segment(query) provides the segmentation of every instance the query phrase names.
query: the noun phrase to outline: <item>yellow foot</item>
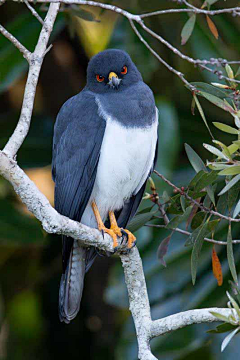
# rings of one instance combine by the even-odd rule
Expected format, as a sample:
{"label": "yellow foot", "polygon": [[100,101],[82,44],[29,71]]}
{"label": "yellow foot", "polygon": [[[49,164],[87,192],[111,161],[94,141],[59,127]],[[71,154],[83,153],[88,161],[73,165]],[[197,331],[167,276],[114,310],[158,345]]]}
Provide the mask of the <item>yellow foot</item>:
{"label": "yellow foot", "polygon": [[113,229],[109,229],[107,228],[103,225],[104,226],[100,226],[99,229],[102,232],[103,236],[105,232],[106,233],[110,235],[112,237],[113,241],[113,249],[114,247],[115,251],[118,246],[119,245],[117,239],[117,235]]}
{"label": "yellow foot", "polygon": [[131,249],[136,243],[136,238],[130,231],[126,229],[122,229],[123,234],[125,232],[127,234],[128,242],[128,249]]}

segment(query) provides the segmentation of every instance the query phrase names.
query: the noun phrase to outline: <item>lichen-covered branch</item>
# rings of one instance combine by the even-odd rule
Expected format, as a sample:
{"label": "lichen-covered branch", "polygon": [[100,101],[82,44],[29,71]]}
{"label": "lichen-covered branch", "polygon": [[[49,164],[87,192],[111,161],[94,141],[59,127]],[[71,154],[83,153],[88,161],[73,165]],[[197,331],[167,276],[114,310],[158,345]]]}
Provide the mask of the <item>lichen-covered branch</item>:
{"label": "lichen-covered branch", "polygon": [[0,31],[7,39],[11,41],[16,48],[22,53],[24,58],[29,62],[30,62],[31,56],[31,52],[26,49],[27,48],[23,45],[10,33],[1,25],[0,26]]}
{"label": "lichen-covered branch", "polygon": [[217,321],[216,317],[211,314],[210,311],[218,313],[227,317],[230,315],[232,310],[223,308],[209,308],[205,309],[196,309],[178,313],[152,322],[151,333],[152,337],[156,337],[182,328],[190,325],[202,323],[209,323]]}
{"label": "lichen-covered branch", "polygon": [[59,10],[60,4],[55,2],[53,5],[51,3],[44,22],[45,25],[42,28],[37,44],[33,53],[28,54],[29,70],[24,95],[22,107],[19,121],[15,130],[13,134],[10,138],[4,149],[4,152],[14,159],[19,149],[28,133],[30,125],[36,90],[38,79],[42,64],[47,48],[48,43],[57,14]]}
{"label": "lichen-covered branch", "polygon": [[[45,55],[50,48],[48,44],[55,20],[60,7],[60,2],[53,0],[38,0],[34,2],[51,3],[44,22],[29,4],[32,0],[23,0],[33,14],[43,25],[35,50],[31,53],[14,37],[0,25],[0,32],[10,40],[23,54],[30,64],[19,122],[14,132],[5,147],[0,153],[0,174],[10,182],[22,201],[40,222],[47,233],[61,234],[81,241],[84,246],[93,246],[101,250],[113,252],[112,238],[106,234],[103,239],[100,231],[88,227],[61,215],[53,208],[47,199],[17,164],[16,155],[29,131],[36,90],[39,75]],[[220,321],[208,312],[211,310],[227,316],[231,313],[229,309],[210,309],[192,310],[169,316],[165,318],[152,321],[146,283],[140,255],[136,247],[126,254],[120,248],[119,253],[124,271],[129,298],[129,305],[135,325],[139,349],[139,360],[154,360],[158,359],[151,353],[150,342],[151,338],[179,329],[185,326],[198,323]],[[128,18],[135,32],[140,39],[157,58],[163,64],[171,71],[181,78],[184,83],[189,86],[189,84],[182,74],[165,62],[151,47],[138,31],[134,22],[138,23],[154,37],[158,36],[145,26],[142,19],[148,16],[164,14],[163,11],[140,15],[135,15],[115,6],[92,1],[76,0],[62,0],[61,3],[68,4],[81,4],[100,7],[123,15]],[[187,12],[205,13],[209,11],[195,8],[185,1],[186,9],[175,9],[171,12]],[[172,45],[167,43],[168,48],[184,59],[185,55],[177,53]],[[239,15],[237,7],[224,12]],[[167,223],[169,220],[160,205],[160,210]],[[232,221],[240,221],[230,218],[221,216]],[[222,12],[216,10],[214,16]],[[0,0],[0,5],[5,1]],[[210,210],[215,215],[220,215]],[[169,13],[171,9],[165,11]],[[160,41],[165,41],[162,37]]]}

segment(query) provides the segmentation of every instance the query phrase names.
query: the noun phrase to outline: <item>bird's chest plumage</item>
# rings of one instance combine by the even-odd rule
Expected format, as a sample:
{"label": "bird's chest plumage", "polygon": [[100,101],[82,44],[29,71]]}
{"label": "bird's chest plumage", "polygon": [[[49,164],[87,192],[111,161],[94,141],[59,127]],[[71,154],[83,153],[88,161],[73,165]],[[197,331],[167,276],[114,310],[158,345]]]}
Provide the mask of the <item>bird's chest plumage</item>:
{"label": "bird's chest plumage", "polygon": [[[153,163],[155,152],[157,137],[157,116],[156,121],[150,126],[146,128],[126,128],[114,120],[108,119],[101,149],[96,178],[90,201],[96,200],[102,218],[106,219],[109,210],[118,210],[123,207],[125,201],[134,194],[137,193],[144,183],[151,169]],[[82,218],[82,222],[90,226],[97,225],[89,204]]]}

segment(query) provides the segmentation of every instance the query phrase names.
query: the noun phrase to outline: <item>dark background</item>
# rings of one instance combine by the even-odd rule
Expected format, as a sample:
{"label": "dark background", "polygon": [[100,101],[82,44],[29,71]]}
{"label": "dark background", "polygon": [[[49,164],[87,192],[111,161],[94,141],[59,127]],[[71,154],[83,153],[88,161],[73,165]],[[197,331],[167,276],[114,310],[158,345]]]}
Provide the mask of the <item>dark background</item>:
{"label": "dark background", "polygon": [[[137,360],[137,346],[133,324],[130,316],[123,275],[119,259],[115,257],[99,257],[87,275],[80,313],[70,325],[60,323],[58,317],[58,289],[61,273],[61,239],[44,233],[40,225],[19,201],[9,184],[0,178],[0,358],[10,360],[59,359]],[[146,83],[152,88],[160,113],[158,170],[171,179],[178,185],[184,186],[194,174],[184,152],[183,143],[188,143],[206,160],[210,155],[202,146],[203,142],[210,142],[209,134],[197,111],[195,117],[191,114],[191,94],[177,77],[160,64],[138,39],[125,18],[110,12],[84,7],[96,15],[101,22],[90,22],[72,16],[70,12],[59,14],[52,37],[53,48],[45,58],[39,80],[30,132],[18,154],[18,162],[46,196],[53,202],[53,185],[50,171],[52,135],[55,118],[61,106],[67,99],[81,90],[85,84],[86,68],[90,57],[104,48],[121,48],[129,53],[141,72]],[[201,256],[196,286],[192,286],[190,268],[190,248],[184,246],[185,239],[183,235],[175,234],[172,239],[167,258],[167,269],[163,268],[157,260],[156,252],[160,242],[168,233],[164,230],[154,230],[144,227],[137,232],[138,244],[142,256],[154,319],[187,309],[214,306],[225,306],[227,301],[225,291],[229,288],[228,281],[230,277],[224,248],[217,248],[223,266],[224,282],[222,287],[218,287],[211,270],[211,246],[205,244]],[[239,18],[228,15],[213,17],[220,36],[217,41],[209,30],[204,16],[198,15],[193,35],[185,46],[180,45],[181,29],[188,18],[188,14],[172,14],[146,19],[146,24],[185,53],[196,58],[220,57],[235,60],[239,60]],[[192,359],[221,360],[238,358],[240,347],[237,336],[223,354],[219,353],[222,335],[205,334],[214,325],[195,325],[157,339],[152,342],[152,350],[160,359],[169,360]],[[0,144],[2,148],[15,127],[19,116],[26,78],[27,63],[9,41],[0,34]],[[0,23],[10,31],[30,50],[34,50],[41,26],[24,5],[7,2],[0,9]],[[144,33],[145,37],[167,62],[187,75],[188,81],[219,81],[213,75],[199,70],[179,58],[155,40]],[[213,127],[210,122],[217,121],[231,124],[233,118],[204,100],[200,99],[212,131],[219,139],[227,144],[231,138]],[[170,1],[137,1],[113,3],[134,13],[139,13],[178,6]],[[217,6],[237,6],[236,2],[219,0]],[[160,194],[167,187],[154,177]],[[235,260],[240,263],[240,250],[235,246]],[[224,231],[215,235],[219,239],[226,240]],[[44,13],[41,6],[36,6],[42,17]],[[142,203],[142,207],[151,206],[147,200]],[[196,0],[195,5],[200,6],[203,2]],[[235,238],[240,231],[235,229]]]}

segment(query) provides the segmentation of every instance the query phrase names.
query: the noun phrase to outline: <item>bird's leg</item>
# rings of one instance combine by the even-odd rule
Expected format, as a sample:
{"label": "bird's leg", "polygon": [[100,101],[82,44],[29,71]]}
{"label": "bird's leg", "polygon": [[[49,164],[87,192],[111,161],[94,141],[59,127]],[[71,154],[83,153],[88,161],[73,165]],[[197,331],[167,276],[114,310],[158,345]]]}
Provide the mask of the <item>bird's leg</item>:
{"label": "bird's leg", "polygon": [[136,242],[136,238],[129,230],[125,229],[123,229],[119,228],[116,220],[115,215],[113,211],[109,211],[109,217],[111,226],[110,230],[111,228],[115,233],[117,235],[120,237],[123,235],[126,235],[127,237],[128,243],[127,241],[128,247],[129,249],[133,247],[134,246]]}
{"label": "bird's leg", "polygon": [[109,211],[109,218],[111,226],[110,229],[114,231],[114,233],[120,237],[122,237],[122,233],[120,228],[119,228],[116,220],[115,215],[113,211]]}
{"label": "bird's leg", "polygon": [[[117,235],[113,229],[111,227],[110,229],[106,228],[103,222],[97,206],[95,201],[93,201],[91,205],[97,222],[98,228],[102,233],[102,234],[107,233],[112,237],[113,241],[113,245],[114,249],[118,247]],[[121,237],[121,233],[120,231],[120,235]]]}

